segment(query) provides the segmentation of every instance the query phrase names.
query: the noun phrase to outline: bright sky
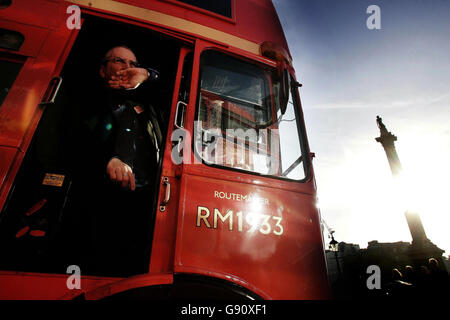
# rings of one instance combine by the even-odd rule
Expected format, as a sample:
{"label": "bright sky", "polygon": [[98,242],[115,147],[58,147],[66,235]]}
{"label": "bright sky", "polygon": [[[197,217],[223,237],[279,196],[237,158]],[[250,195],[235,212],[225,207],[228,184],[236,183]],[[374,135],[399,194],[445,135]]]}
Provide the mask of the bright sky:
{"label": "bright sky", "polygon": [[[371,240],[383,242],[412,241],[404,213],[407,208],[415,208],[419,213],[428,238],[449,255],[450,249],[450,121],[450,0],[273,0],[283,26],[294,62],[297,78],[304,85],[300,90],[311,151],[316,153],[314,163],[322,218],[336,231],[335,240],[358,244],[364,249]],[[410,199],[401,203],[394,188],[392,176],[383,147],[374,140],[380,134],[375,120],[377,115],[381,116],[388,130],[397,136],[396,148],[408,183]],[[365,12],[370,5],[377,5],[380,9],[381,29],[368,30],[366,23],[371,14]]]}

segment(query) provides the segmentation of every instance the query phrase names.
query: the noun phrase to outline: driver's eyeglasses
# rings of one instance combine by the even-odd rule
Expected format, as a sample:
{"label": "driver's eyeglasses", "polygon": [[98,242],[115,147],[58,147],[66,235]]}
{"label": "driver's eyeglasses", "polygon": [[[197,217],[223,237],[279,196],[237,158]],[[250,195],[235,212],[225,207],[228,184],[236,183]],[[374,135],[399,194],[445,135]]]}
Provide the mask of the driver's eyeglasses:
{"label": "driver's eyeglasses", "polygon": [[[105,63],[110,61],[120,65],[125,66],[127,65],[127,61],[119,57],[113,57],[115,58],[105,59],[104,61]],[[137,68],[140,66],[138,62],[136,61],[128,60],[129,65],[132,67]]]}

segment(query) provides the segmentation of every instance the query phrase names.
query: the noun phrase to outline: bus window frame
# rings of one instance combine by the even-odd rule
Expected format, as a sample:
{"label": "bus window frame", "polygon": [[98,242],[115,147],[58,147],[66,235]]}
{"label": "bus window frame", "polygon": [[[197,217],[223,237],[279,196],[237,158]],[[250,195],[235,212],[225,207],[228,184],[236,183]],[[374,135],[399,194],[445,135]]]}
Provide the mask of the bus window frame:
{"label": "bus window frame", "polygon": [[167,28],[161,25],[155,24],[149,21],[136,18],[129,17],[125,17],[117,15],[113,12],[107,12],[95,10],[91,9],[87,7],[80,6],[82,17],[84,15],[88,15],[99,17],[105,19],[119,22],[123,23],[128,24],[142,28],[151,30],[155,32],[163,34],[173,39],[178,39],[182,44],[194,46],[193,45],[195,41],[195,37],[190,35],[186,33],[181,33],[174,29]]}
{"label": "bus window frame", "polygon": [[47,37],[50,30],[48,29],[42,28],[35,26],[26,25],[13,21],[1,20],[1,24],[2,28],[22,34],[24,38],[24,41],[18,51],[13,50],[9,50],[4,48],[0,48],[0,52],[6,52],[24,56],[29,57],[36,57],[43,45]]}
{"label": "bus window frame", "polygon": [[[216,169],[233,171],[239,173],[267,179],[273,179],[301,184],[304,184],[310,181],[312,176],[311,167],[311,161],[304,120],[303,113],[298,91],[298,88],[292,86],[289,90],[293,100],[293,107],[295,114],[296,125],[300,144],[300,155],[302,158],[302,162],[304,174],[304,178],[298,180],[285,177],[260,173],[227,166],[208,163],[198,154],[195,145],[195,129],[193,125],[193,121],[197,121],[199,109],[199,102],[201,91],[200,81],[201,79],[200,63],[201,55],[207,51],[215,51],[237,59],[245,63],[249,63],[272,71],[277,72],[278,64],[270,60],[263,57],[250,57],[240,52],[229,51],[212,45],[200,46],[196,49],[197,53],[194,58],[194,69],[196,73],[196,78],[192,77],[193,82],[191,86],[191,98],[195,98],[195,101],[190,100],[190,104],[195,110],[194,117],[192,123],[192,127],[187,128],[192,134],[193,140],[191,144],[191,148],[192,158],[190,163],[198,163]],[[292,67],[288,67],[287,69],[292,81],[296,81],[294,71]]]}
{"label": "bus window frame", "polygon": [[230,0],[231,4],[231,18],[199,7],[175,0],[159,0],[157,1],[166,2],[175,5],[179,7],[185,8],[189,10],[198,12],[205,15],[228,22],[229,23],[236,24],[236,0]]}
{"label": "bus window frame", "polygon": [[[9,92],[8,93],[3,101],[4,102],[0,102],[0,124],[1,122],[2,116],[3,118],[2,111],[3,105],[6,105],[6,103],[9,103],[8,98],[9,96],[13,96],[15,94],[10,94],[11,90],[21,75],[21,73],[26,64],[29,59],[28,60],[26,56],[24,56],[7,51],[1,49],[0,54],[0,61],[5,61],[18,64],[20,65],[19,73],[18,71],[17,75],[9,88]],[[0,141],[2,140],[0,137]]]}

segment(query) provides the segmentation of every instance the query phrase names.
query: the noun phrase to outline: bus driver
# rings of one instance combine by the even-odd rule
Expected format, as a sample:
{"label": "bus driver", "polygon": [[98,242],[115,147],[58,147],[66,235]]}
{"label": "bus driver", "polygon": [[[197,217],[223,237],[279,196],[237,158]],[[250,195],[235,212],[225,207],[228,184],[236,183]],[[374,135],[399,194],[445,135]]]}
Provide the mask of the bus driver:
{"label": "bus driver", "polygon": [[134,90],[145,81],[156,79],[158,75],[156,71],[139,67],[135,55],[128,47],[120,46],[109,49],[103,58],[99,72],[103,85],[102,89],[97,87],[88,95],[90,99],[83,99],[80,103],[89,105],[82,108],[82,126],[77,137],[82,154],[77,154],[76,166],[78,171],[73,180],[77,179],[77,186],[84,203],[76,212],[83,212],[90,221],[90,234],[93,266],[99,273],[109,269],[113,274],[124,273],[128,275],[146,272],[150,244],[152,201],[155,195],[156,183],[162,139],[159,116],[150,104],[138,102],[138,90]]}
{"label": "bus driver", "polygon": [[[122,130],[116,138],[116,144],[115,149],[111,154],[111,159],[107,162],[106,171],[112,181],[120,184],[125,188],[129,185],[131,190],[135,191],[136,183],[135,175],[145,175],[146,173],[138,167],[144,160],[137,157],[143,150],[138,150],[139,146],[145,146],[135,142],[136,137],[129,139],[132,123],[122,123],[125,121],[124,106],[117,103],[114,107],[116,108],[113,113],[118,123],[121,123]],[[105,80],[105,85],[115,90],[131,90],[135,89],[152,75],[153,70],[148,70],[140,67],[134,54],[129,48],[122,46],[111,48],[106,54],[100,69],[100,76]],[[157,122],[152,121],[149,128],[154,131],[148,133],[152,136],[156,149],[158,150],[161,138],[161,134]],[[135,120],[142,112],[146,111],[141,105],[132,106],[133,110],[127,112],[134,114],[126,120]],[[138,182],[145,180],[145,176],[138,176]],[[132,165],[135,165],[137,172],[133,172]],[[155,113],[152,106],[149,112]],[[158,136],[156,141],[156,135]],[[144,182],[149,183],[149,181]]]}

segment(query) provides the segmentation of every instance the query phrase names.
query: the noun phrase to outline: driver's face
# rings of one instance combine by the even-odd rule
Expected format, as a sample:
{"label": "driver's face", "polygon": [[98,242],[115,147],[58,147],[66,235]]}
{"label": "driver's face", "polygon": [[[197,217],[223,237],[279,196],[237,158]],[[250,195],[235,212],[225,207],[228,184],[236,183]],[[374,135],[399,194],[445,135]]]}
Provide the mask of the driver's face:
{"label": "driver's face", "polygon": [[136,58],[133,52],[126,48],[121,47],[117,47],[110,50],[107,54],[107,62],[101,66],[100,71],[100,75],[105,81],[109,86],[108,82],[112,76],[115,76],[118,71],[133,67],[136,65]]}

